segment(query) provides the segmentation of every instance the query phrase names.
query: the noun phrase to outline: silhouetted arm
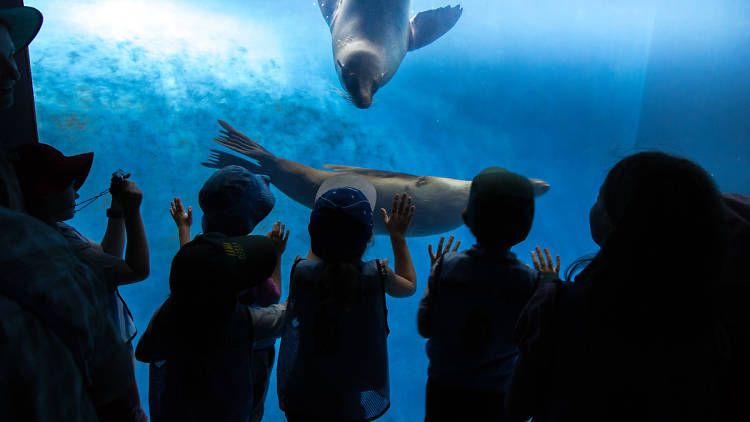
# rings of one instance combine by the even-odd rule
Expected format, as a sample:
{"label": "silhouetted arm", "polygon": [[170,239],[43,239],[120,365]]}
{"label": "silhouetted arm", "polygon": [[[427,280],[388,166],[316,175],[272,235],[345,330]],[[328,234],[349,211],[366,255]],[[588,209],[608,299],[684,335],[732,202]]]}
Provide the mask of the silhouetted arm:
{"label": "silhouetted arm", "polygon": [[[415,207],[412,204],[412,198],[403,193],[394,197],[391,215],[389,217],[385,209],[381,209],[382,218],[389,233],[394,254],[395,268],[395,277],[388,277],[385,287],[385,292],[394,297],[407,297],[413,295],[416,290],[416,273],[406,240],[405,235],[409,224],[414,214]],[[387,260],[383,261],[387,266]]]}
{"label": "silhouetted arm", "polygon": [[131,181],[122,179],[122,185],[115,189],[111,189],[113,197],[121,204],[123,210],[127,240],[124,265],[120,270],[116,283],[120,285],[133,283],[147,278],[150,272],[149,253],[148,246],[140,210],[140,206],[142,199],[142,191]]}
{"label": "silhouetted arm", "polygon": [[173,201],[170,204],[170,214],[174,220],[178,230],[179,245],[181,247],[190,241],[190,231],[192,224],[192,207],[188,206],[186,212],[179,197],[175,197]]}
{"label": "silhouetted arm", "polygon": [[121,216],[113,216],[108,218],[108,223],[102,240],[100,246],[103,252],[117,257],[122,259],[125,243],[125,229],[124,218]]}

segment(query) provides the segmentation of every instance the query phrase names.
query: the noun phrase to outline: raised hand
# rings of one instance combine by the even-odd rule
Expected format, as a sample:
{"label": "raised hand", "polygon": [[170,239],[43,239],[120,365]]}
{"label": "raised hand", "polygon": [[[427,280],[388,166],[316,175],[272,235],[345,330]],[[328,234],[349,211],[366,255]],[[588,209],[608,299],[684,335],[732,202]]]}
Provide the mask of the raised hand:
{"label": "raised hand", "polygon": [[287,243],[290,231],[285,229],[285,225],[278,221],[272,226],[272,229],[265,235],[275,243],[279,254],[283,254],[286,248]]}
{"label": "raised hand", "polygon": [[[428,244],[428,251],[431,261],[431,266],[434,266],[435,264],[441,256],[451,251],[451,246],[454,240],[454,236],[451,234],[447,243],[443,249],[443,244],[445,237],[441,235],[437,248],[437,252],[433,254],[432,244]],[[451,252],[457,252],[461,242],[457,241]]]}
{"label": "raised hand", "polygon": [[385,225],[391,237],[404,238],[411,220],[414,214],[415,207],[412,203],[412,198],[405,193],[400,194],[402,195],[395,195],[392,206],[391,215],[389,216],[384,208],[381,208],[381,214]]}
{"label": "raised hand", "polygon": [[180,197],[175,197],[173,201],[170,204],[170,213],[176,224],[178,228],[183,227],[190,228],[192,225],[192,207],[188,205],[186,212],[181,201]]}
{"label": "raised hand", "polygon": [[222,135],[214,139],[214,141],[234,151],[255,159],[260,161],[272,159],[276,157],[264,148],[248,137],[235,129],[227,123],[221,120],[218,121],[223,128],[221,132]]}
{"label": "raised hand", "polygon": [[559,276],[560,264],[560,257],[558,254],[556,257],[556,262],[554,266],[553,265],[552,257],[548,249],[549,248],[544,248],[546,259],[542,254],[541,248],[538,245],[536,248],[536,252],[532,251],[531,255],[534,266],[535,269],[543,273],[553,273],[557,276]]}

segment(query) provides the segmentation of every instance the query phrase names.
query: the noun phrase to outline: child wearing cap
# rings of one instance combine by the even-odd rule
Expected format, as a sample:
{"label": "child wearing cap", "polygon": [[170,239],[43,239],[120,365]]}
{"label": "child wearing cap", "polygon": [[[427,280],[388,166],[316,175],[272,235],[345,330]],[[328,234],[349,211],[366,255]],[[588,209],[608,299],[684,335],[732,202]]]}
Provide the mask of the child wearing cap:
{"label": "child wearing cap", "polygon": [[[137,333],[130,311],[118,291],[119,286],[144,280],[149,274],[149,251],[140,211],[142,196],[140,189],[127,176],[123,178],[112,176],[109,190],[112,196],[111,206],[107,211],[108,225],[100,245],[95,243],[64,222],[73,218],[79,189],[87,178],[93,159],[93,152],[70,156],[66,156],[52,146],[40,143],[22,145],[14,151],[13,165],[19,181],[27,213],[50,225],[65,237],[81,261],[89,266],[110,291],[110,317],[121,342],[132,350],[130,343]],[[101,420],[121,420],[122,415],[133,415],[125,419],[133,421],[145,421],[146,417],[142,409],[135,379],[133,360],[130,361],[131,385],[128,393],[97,409]],[[123,259],[126,236],[128,245]]]}
{"label": "child wearing cap", "polygon": [[170,296],[155,313],[136,350],[136,355],[139,360],[151,363],[149,384],[150,408],[152,421],[218,421],[237,422],[249,420],[252,407],[252,355],[250,351],[254,340],[279,337],[284,308],[278,305],[268,311],[272,315],[255,314],[238,300],[240,294],[268,278],[275,268],[278,257],[276,243],[264,236],[226,236],[220,232],[201,234],[181,248],[173,260],[170,275]]}
{"label": "child wearing cap", "polygon": [[485,420],[504,420],[503,401],[506,387],[517,352],[512,343],[512,333],[518,316],[540,282],[540,274],[516,259],[510,248],[526,238],[531,228],[534,212],[534,191],[529,179],[493,166],[482,171],[473,179],[467,206],[463,213],[464,221],[477,239],[477,244],[463,252],[450,251],[452,237],[444,249],[442,237],[435,255],[429,245],[432,268],[427,287],[418,310],[418,331],[427,340],[427,353],[430,360],[426,390],[426,421]]}
{"label": "child wearing cap", "polygon": [[[197,415],[211,415],[211,420],[256,421],[262,419],[264,402],[275,353],[275,338],[279,338],[285,307],[277,304],[280,294],[280,257],[285,248],[289,233],[279,221],[267,235],[275,246],[273,272],[266,271],[265,251],[256,246],[264,241],[262,236],[246,236],[273,208],[275,200],[268,186],[268,177],[253,174],[239,166],[229,166],[217,171],[206,181],[199,194],[199,202],[204,214],[202,221],[203,232],[191,242],[192,207],[184,208],[179,197],[171,203],[170,212],[178,228],[181,249],[178,257],[187,253],[205,266],[182,259],[173,261],[172,296],[155,315],[148,331],[148,338],[139,344],[138,358],[150,362],[150,408],[153,421],[166,420],[182,415],[201,420]],[[179,356],[166,359],[166,353],[160,357],[153,351],[166,347],[154,343],[158,337],[153,331],[168,325],[185,332],[185,339],[192,333],[195,342],[210,342],[200,333],[217,331],[216,325],[231,329],[228,333],[233,343],[245,345],[245,355],[238,355],[230,348],[223,346],[213,360],[204,358],[199,364],[219,373],[225,369],[229,371],[217,379],[205,379],[200,391],[179,390],[181,377],[185,376],[185,360],[192,352],[178,352]],[[239,271],[224,273],[220,261],[209,257],[217,252],[203,245],[207,243],[256,245],[245,253],[247,262]],[[226,303],[212,307],[202,284],[216,279],[226,283],[247,279],[253,281],[226,293]],[[169,322],[167,315],[175,308],[189,309],[188,303],[200,310],[193,320],[181,318]],[[188,406],[190,412],[180,407],[180,402],[191,394],[205,395],[201,405]],[[213,315],[233,312],[233,316],[223,321],[211,323]],[[220,379],[235,387],[221,395]],[[185,272],[186,265],[195,269]],[[231,248],[223,252],[235,254]],[[189,279],[196,280],[191,286]]]}
{"label": "child wearing cap", "polygon": [[312,246],[307,259],[297,259],[292,270],[288,306],[277,371],[279,404],[289,421],[362,421],[375,419],[385,413],[390,404],[386,337],[388,333],[385,293],[395,297],[408,297],[416,291],[416,275],[404,236],[415,210],[406,194],[395,197],[390,217],[383,208],[381,213],[391,238],[395,259],[395,272],[382,260],[362,262],[361,258],[372,235],[375,188],[367,181],[359,176],[343,174],[328,178],[319,189],[308,227]]}

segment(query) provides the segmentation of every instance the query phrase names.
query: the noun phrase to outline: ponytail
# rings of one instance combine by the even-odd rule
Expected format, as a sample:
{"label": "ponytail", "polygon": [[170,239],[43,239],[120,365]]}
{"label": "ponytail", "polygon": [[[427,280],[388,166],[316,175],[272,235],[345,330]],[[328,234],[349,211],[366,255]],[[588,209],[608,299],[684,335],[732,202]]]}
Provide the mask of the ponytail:
{"label": "ponytail", "polygon": [[329,352],[338,348],[338,343],[341,339],[340,333],[342,321],[352,309],[360,300],[362,292],[361,265],[358,261],[334,261],[330,262],[324,262],[324,266],[321,281],[321,305],[316,313],[315,320],[315,349],[320,352]]}

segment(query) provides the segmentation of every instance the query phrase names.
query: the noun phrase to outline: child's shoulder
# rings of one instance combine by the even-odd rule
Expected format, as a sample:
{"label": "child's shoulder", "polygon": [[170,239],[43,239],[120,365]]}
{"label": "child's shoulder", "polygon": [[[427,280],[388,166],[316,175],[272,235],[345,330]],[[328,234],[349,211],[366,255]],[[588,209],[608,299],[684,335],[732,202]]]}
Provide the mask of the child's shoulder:
{"label": "child's shoulder", "polygon": [[516,255],[509,251],[488,251],[474,246],[473,248],[459,252],[453,252],[445,254],[442,261],[443,268],[440,270],[444,273],[482,275],[479,273],[497,274],[500,272],[510,271],[514,273],[527,275],[529,277],[535,277],[535,271],[516,258]]}

